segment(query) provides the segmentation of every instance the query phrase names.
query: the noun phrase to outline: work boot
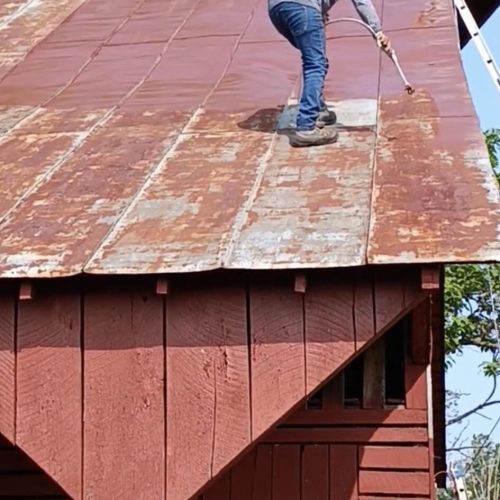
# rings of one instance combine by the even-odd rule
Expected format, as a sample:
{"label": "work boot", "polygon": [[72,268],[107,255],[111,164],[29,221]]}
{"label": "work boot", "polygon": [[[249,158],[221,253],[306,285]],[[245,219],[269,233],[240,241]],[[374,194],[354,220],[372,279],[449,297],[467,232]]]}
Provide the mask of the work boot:
{"label": "work boot", "polygon": [[337,117],[335,112],[328,109],[327,109],[320,111],[316,124],[318,128],[322,128],[326,126],[334,125],[337,121]]}
{"label": "work boot", "polygon": [[338,134],[334,129],[321,129],[317,127],[312,130],[299,131],[295,129],[290,138],[290,144],[294,147],[298,147],[319,146],[333,143],[337,140]]}

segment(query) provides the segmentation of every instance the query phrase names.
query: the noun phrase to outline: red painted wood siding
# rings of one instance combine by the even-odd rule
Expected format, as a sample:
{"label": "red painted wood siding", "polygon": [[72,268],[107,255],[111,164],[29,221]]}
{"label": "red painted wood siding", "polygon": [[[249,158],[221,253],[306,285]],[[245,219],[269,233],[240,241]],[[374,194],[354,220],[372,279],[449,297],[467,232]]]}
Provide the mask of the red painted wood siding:
{"label": "red painted wood siding", "polygon": [[[263,497],[275,500],[350,500],[384,498],[395,498],[402,495],[413,500],[431,498],[431,470],[429,456],[427,424],[427,410],[346,410],[301,410],[291,417],[276,431],[266,438],[266,444],[262,444],[227,472],[219,481],[245,484],[245,489],[251,492],[257,489]],[[273,472],[264,484],[255,472],[260,467]],[[213,491],[220,487],[217,483],[197,500],[214,499]],[[230,500],[240,500],[239,493],[230,495]],[[351,426],[359,421],[370,427]],[[259,453],[265,449],[266,455]],[[265,466],[261,461],[265,457]]]}
{"label": "red painted wood siding", "polygon": [[[223,472],[266,431],[284,420],[304,403],[306,397],[321,386],[390,325],[394,324],[419,300],[423,299],[417,274],[406,268],[388,268],[383,277],[374,277],[370,271],[315,272],[308,276],[305,294],[294,292],[293,273],[256,274],[220,273],[179,277],[169,282],[169,295],[155,295],[155,281],[149,278],[114,280],[92,278],[34,283],[34,298],[18,302],[15,290],[0,294],[0,355],[3,361],[0,373],[6,389],[0,397],[0,432],[26,450],[73,498],[132,496],[136,498],[167,497],[171,500],[186,500]],[[397,426],[376,430],[361,426],[357,437],[338,437],[339,429],[325,429],[316,445],[361,445],[370,434],[376,443],[393,439]],[[257,450],[253,472],[258,481],[256,498],[265,499],[275,480],[266,467],[275,463],[274,445]],[[312,448],[306,453],[305,476],[300,478],[300,487],[321,496],[325,485],[310,486],[315,464],[332,454]],[[408,442],[425,440],[418,423],[405,429]],[[310,445],[304,435],[294,445]],[[281,429],[279,435],[292,431]]]}
{"label": "red painted wood siding", "polygon": [[35,500],[41,500],[45,498],[53,500],[70,498],[65,493],[58,485],[18,448],[14,446],[4,438],[0,437],[0,498],[6,498],[10,499],[19,498]]}

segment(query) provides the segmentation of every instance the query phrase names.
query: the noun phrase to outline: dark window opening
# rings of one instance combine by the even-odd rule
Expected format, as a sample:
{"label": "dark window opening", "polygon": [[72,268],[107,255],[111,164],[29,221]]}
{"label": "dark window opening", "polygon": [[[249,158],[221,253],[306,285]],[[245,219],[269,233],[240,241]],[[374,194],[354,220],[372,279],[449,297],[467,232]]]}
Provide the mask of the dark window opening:
{"label": "dark window opening", "polygon": [[[409,331],[411,323],[409,314],[393,327],[389,331],[364,353],[356,357],[346,368],[324,387],[312,395],[306,403],[306,409],[319,410],[328,407],[328,402],[332,397],[348,408],[392,408],[401,406],[405,404],[405,372],[406,352],[409,336]],[[367,402],[372,401],[375,394],[376,406],[370,406]],[[365,376],[378,377],[378,384],[377,379],[365,380]],[[376,363],[377,356],[384,357],[383,361]],[[365,394],[364,391],[372,391]]]}
{"label": "dark window opening", "polygon": [[363,396],[363,383],[364,361],[364,354],[355,359],[348,365],[344,371],[344,406],[350,408],[358,408],[362,406]]}
{"label": "dark window opening", "polygon": [[407,316],[397,324],[387,333],[385,341],[386,342],[385,351],[385,402],[387,406],[403,405],[405,401],[405,347],[407,342],[409,322]]}

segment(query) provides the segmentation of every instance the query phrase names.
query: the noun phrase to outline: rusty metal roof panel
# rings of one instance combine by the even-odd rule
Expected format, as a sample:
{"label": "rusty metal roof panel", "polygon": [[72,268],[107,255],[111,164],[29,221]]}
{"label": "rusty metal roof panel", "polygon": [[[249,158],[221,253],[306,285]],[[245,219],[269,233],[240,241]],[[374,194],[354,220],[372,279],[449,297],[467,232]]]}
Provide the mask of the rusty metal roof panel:
{"label": "rusty metal roof panel", "polygon": [[[463,75],[451,2],[441,0],[429,2],[374,1],[411,82],[418,88],[415,96],[406,96],[391,61],[379,53],[369,36],[357,25],[337,24],[328,29],[328,49],[333,59],[325,94],[339,114],[339,140],[337,145],[305,150],[290,149],[284,132],[296,111],[299,71],[297,54],[269,25],[265,0],[181,0],[166,3],[156,0],[46,0],[13,0],[0,6],[0,277],[54,277],[82,273],[111,274],[203,271],[218,268],[263,269],[354,266],[372,263],[483,261],[500,260],[499,197]],[[355,16],[351,3],[344,0],[334,7],[333,17]]]}

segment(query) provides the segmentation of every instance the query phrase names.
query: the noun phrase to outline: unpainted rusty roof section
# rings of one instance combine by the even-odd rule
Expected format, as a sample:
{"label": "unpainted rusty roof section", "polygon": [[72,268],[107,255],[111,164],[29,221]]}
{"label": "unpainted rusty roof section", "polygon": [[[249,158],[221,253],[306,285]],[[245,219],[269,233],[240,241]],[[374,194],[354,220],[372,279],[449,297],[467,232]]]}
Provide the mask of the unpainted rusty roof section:
{"label": "unpainted rusty roof section", "polygon": [[[0,277],[51,277],[86,273],[104,274],[190,272],[221,268],[260,269],[334,267],[381,263],[500,261],[500,200],[461,68],[452,1],[375,0],[376,6],[416,94],[407,96],[389,59],[381,55],[370,37],[358,25],[338,24],[329,27],[328,49],[332,60],[325,93],[339,114],[339,140],[337,145],[301,150],[291,149],[283,129],[293,121],[299,82],[299,56],[269,25],[266,0],[10,0],[0,4]],[[340,0],[333,10],[333,17],[356,17],[350,1]]]}

